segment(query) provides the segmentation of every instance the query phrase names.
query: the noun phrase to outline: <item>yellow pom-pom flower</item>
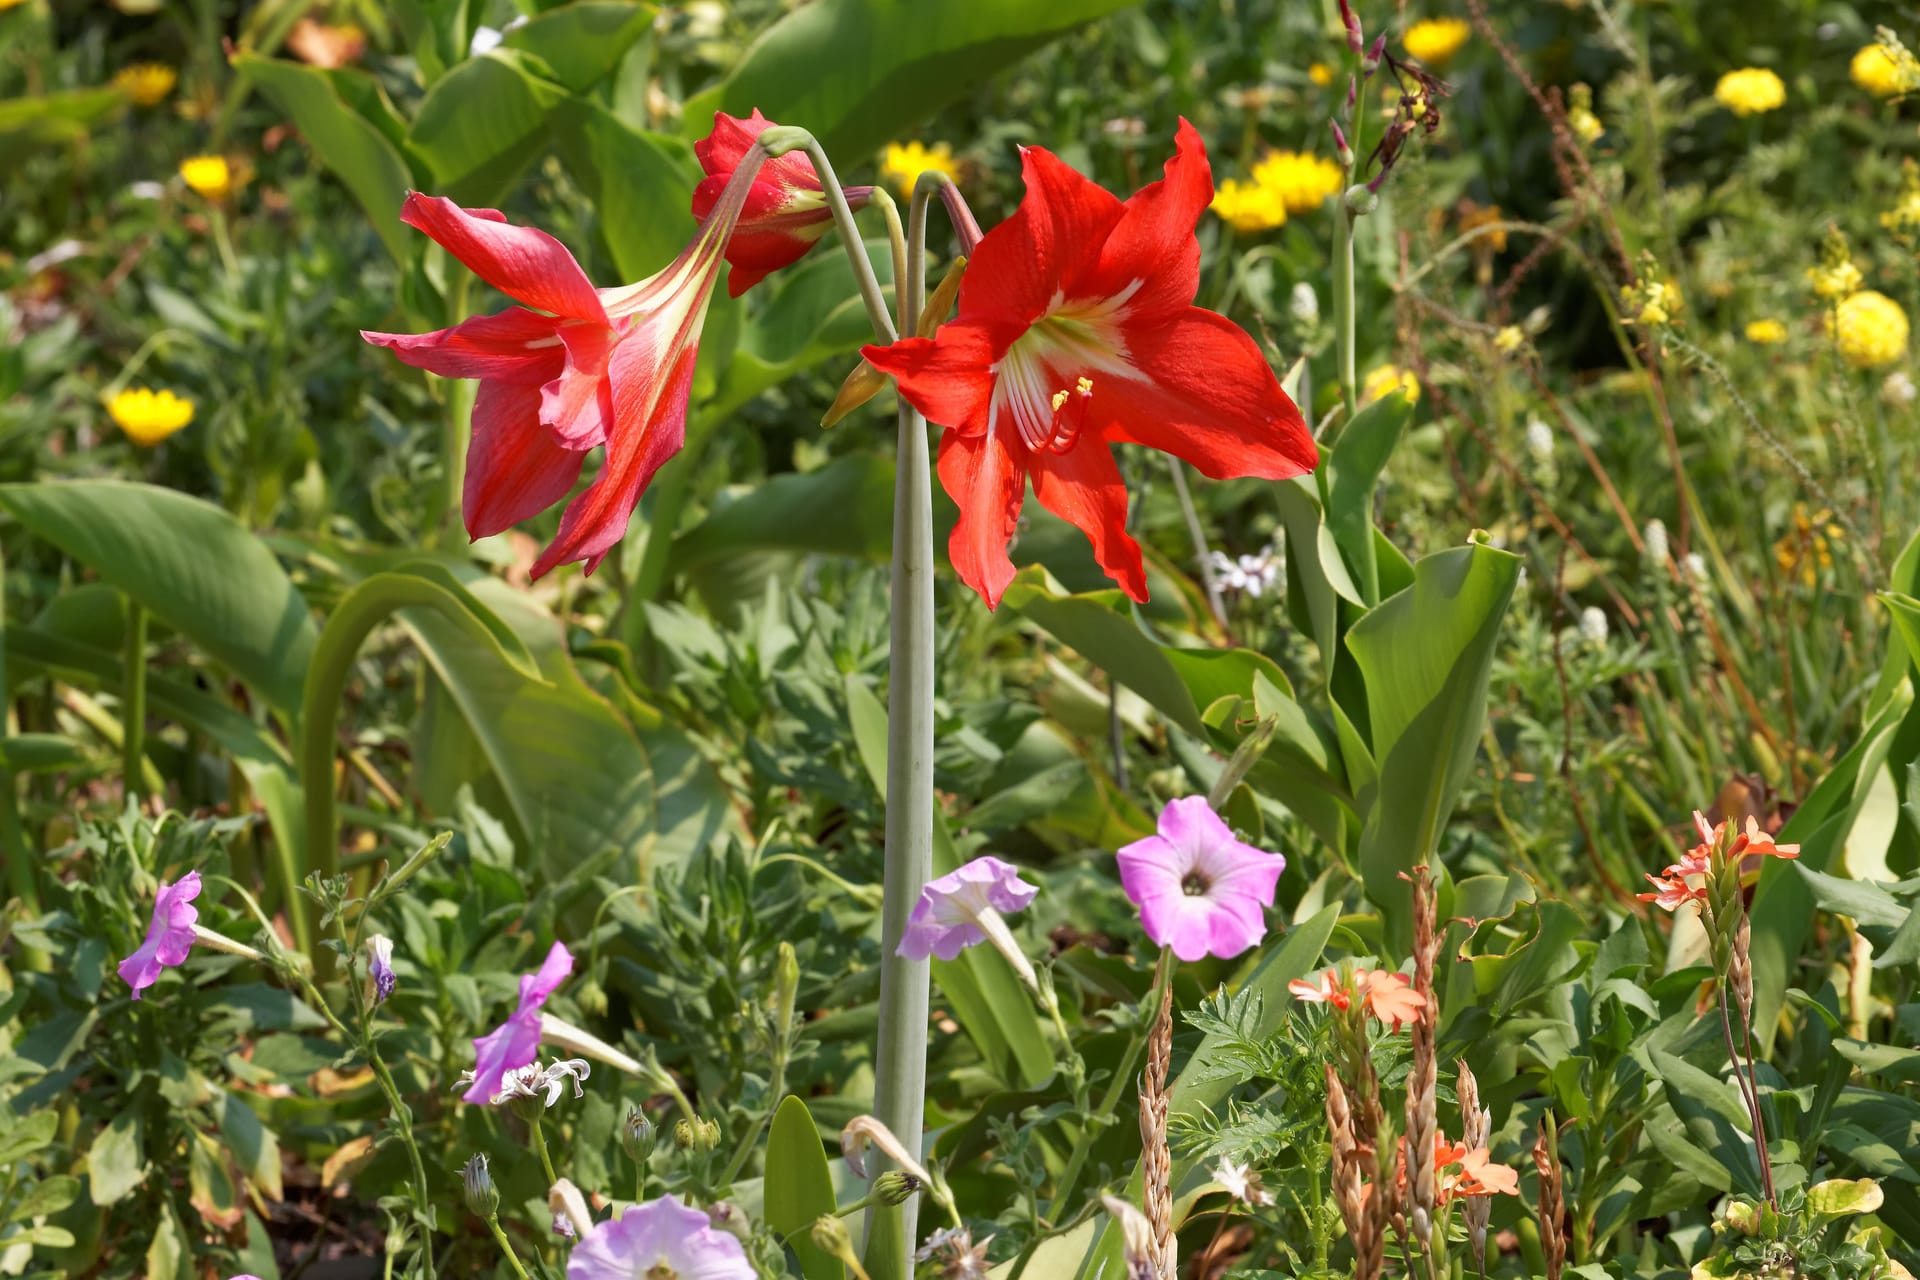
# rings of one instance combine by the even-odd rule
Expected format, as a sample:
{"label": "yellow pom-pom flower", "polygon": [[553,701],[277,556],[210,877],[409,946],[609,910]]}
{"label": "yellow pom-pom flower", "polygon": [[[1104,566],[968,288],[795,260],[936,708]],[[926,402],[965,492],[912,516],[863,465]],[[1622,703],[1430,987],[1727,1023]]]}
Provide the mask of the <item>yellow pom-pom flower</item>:
{"label": "yellow pom-pom flower", "polygon": [[1747,340],[1758,345],[1775,345],[1785,342],[1788,336],[1787,328],[1781,321],[1771,318],[1764,318],[1747,323],[1744,330]]}
{"label": "yellow pom-pom flower", "polygon": [[179,171],[181,178],[191,189],[204,198],[216,202],[223,201],[230,195],[233,188],[233,173],[225,158],[215,155],[194,156],[182,162]]}
{"label": "yellow pom-pom flower", "polygon": [[1305,214],[1321,208],[1328,197],[1340,192],[1343,176],[1340,167],[1331,160],[1308,153],[1289,151],[1275,151],[1269,153],[1253,167],[1254,182],[1276,195],[1289,215]]}
{"label": "yellow pom-pom flower", "polygon": [[129,440],[139,446],[151,447],[187,426],[194,417],[194,402],[177,396],[169,390],[155,391],[146,387],[123,390],[107,402],[108,414]]}
{"label": "yellow pom-pom flower", "polygon": [[1239,233],[1255,234],[1284,225],[1287,219],[1287,210],[1284,202],[1273,189],[1260,183],[1227,179],[1218,186],[1210,206],[1213,212]]}
{"label": "yellow pom-pom flower", "polygon": [[910,197],[920,175],[929,171],[941,173],[950,179],[958,180],[959,168],[949,145],[943,142],[927,147],[915,140],[906,144],[889,143],[884,150],[881,167],[883,176],[891,181],[904,196]]}
{"label": "yellow pom-pom flower", "polygon": [[1908,318],[1898,303],[1877,291],[1865,290],[1853,294],[1840,302],[1835,310],[1836,342],[1842,358],[1854,368],[1870,368],[1890,364],[1906,355],[1910,329]]}
{"label": "yellow pom-pom flower", "polygon": [[1720,104],[1736,115],[1744,117],[1773,111],[1785,104],[1785,85],[1778,75],[1769,69],[1749,67],[1726,73],[1718,80],[1714,96]]}
{"label": "yellow pom-pom flower", "polygon": [[1370,403],[1396,390],[1404,393],[1410,402],[1418,402],[1421,390],[1420,383],[1414,373],[1390,364],[1375,367],[1363,380],[1360,398],[1362,404]]}
{"label": "yellow pom-pom flower", "polygon": [[1335,75],[1334,69],[1330,65],[1320,62],[1315,62],[1309,66],[1307,73],[1309,79],[1315,86],[1326,87],[1332,85]]}
{"label": "yellow pom-pom flower", "polygon": [[157,63],[140,63],[123,68],[113,76],[113,85],[136,105],[150,107],[158,104],[171,93],[177,82],[177,73],[173,68]]}
{"label": "yellow pom-pom flower", "polygon": [[1443,68],[1467,42],[1471,34],[1471,27],[1467,21],[1457,18],[1443,18],[1417,22],[1406,31],[1402,44],[1410,55],[1431,68]]}
{"label": "yellow pom-pom flower", "polygon": [[1862,272],[1850,261],[1844,260],[1835,263],[1809,268],[1806,274],[1810,287],[1817,296],[1828,300],[1843,299],[1858,291],[1863,282]]}
{"label": "yellow pom-pom flower", "polygon": [[1897,52],[1879,43],[1865,45],[1854,54],[1850,66],[1850,75],[1853,83],[1875,97],[1888,98],[1920,90],[1920,62],[1903,48]]}

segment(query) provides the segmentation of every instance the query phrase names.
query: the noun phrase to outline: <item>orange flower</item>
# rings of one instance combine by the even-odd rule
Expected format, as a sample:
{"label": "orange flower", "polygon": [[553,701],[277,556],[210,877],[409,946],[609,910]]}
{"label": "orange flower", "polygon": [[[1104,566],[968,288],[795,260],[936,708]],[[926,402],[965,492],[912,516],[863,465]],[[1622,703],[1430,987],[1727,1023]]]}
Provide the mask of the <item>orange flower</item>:
{"label": "orange flower", "polygon": [[1305,1003],[1328,1004],[1345,1011],[1351,1005],[1351,993],[1336,971],[1330,969],[1318,975],[1317,980],[1295,979],[1288,982],[1288,990],[1297,999]]}
{"label": "orange flower", "polygon": [[1427,1002],[1425,997],[1411,988],[1409,980],[1399,973],[1383,971],[1362,971],[1355,974],[1356,989],[1363,992],[1370,1014],[1397,1032],[1403,1024],[1416,1020]]}
{"label": "orange flower", "polygon": [[[1726,859],[1730,861],[1751,857],[1798,858],[1799,844],[1777,844],[1771,835],[1763,831],[1753,816],[1747,816],[1745,830],[1726,841],[1728,823],[1709,824],[1703,814],[1696,810],[1693,819],[1702,843],[1687,851],[1679,861],[1669,865],[1662,874],[1645,876],[1657,891],[1637,894],[1638,900],[1655,902],[1664,909],[1672,911],[1689,902],[1704,901],[1708,895],[1703,882],[1713,866],[1714,851],[1726,842]],[[1700,877],[1700,883],[1691,882],[1692,877]]]}

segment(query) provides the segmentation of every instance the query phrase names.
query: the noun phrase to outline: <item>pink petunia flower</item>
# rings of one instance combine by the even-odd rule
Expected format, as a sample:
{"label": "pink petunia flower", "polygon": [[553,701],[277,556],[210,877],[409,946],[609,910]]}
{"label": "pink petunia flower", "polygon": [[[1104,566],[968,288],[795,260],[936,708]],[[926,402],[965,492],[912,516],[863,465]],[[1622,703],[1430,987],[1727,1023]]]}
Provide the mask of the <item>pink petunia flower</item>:
{"label": "pink petunia flower", "polygon": [[738,1239],[713,1228],[707,1214],[669,1196],[628,1208],[621,1218],[598,1223],[588,1230],[567,1261],[566,1280],[641,1280],[652,1276],[675,1277],[679,1280],[756,1280],[757,1275]]}
{"label": "pink petunia flower", "polygon": [[943,960],[953,960],[966,948],[988,939],[992,924],[999,923],[997,914],[1019,912],[1031,903],[1039,890],[1021,879],[1015,867],[991,855],[976,858],[955,871],[927,883],[912,911],[896,954],[920,961],[934,954]]}
{"label": "pink petunia flower", "polygon": [[541,1033],[540,1008],[571,972],[574,959],[564,944],[556,941],[538,972],[521,976],[518,1007],[494,1032],[473,1041],[477,1058],[472,1083],[462,1096],[467,1102],[484,1103],[504,1091],[506,1075],[528,1065],[537,1059]]}
{"label": "pink petunia flower", "polygon": [[118,975],[130,985],[134,1000],[141,999],[141,991],[157,982],[162,970],[182,964],[189,955],[194,940],[198,911],[191,903],[199,895],[202,886],[199,874],[195,870],[172,884],[162,883],[157,893],[149,926],[143,944],[118,966]]}
{"label": "pink petunia flower", "polygon": [[1172,800],[1160,814],[1157,834],[1124,847],[1118,853],[1122,885],[1129,899],[1140,909],[1143,927],[1154,943],[1170,947],[1180,960],[1191,962],[1210,954],[1223,959],[1237,956],[1260,941],[1267,931],[1263,910],[1272,903],[1286,859],[1240,842],[1202,796]]}

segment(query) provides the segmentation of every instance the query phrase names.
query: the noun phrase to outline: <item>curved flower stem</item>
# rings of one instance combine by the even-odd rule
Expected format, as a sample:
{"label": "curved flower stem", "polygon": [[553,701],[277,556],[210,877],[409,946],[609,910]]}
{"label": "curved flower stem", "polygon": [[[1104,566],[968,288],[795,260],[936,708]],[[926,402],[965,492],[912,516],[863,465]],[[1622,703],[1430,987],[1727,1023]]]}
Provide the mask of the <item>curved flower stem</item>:
{"label": "curved flower stem", "polygon": [[544,1136],[541,1117],[536,1113],[529,1122],[530,1138],[540,1161],[549,1186],[558,1181]]}
{"label": "curved flower stem", "polygon": [[[928,436],[925,419],[902,397],[899,403],[893,538],[886,825],[883,884],[881,977],[874,1114],[912,1154],[922,1149],[930,970],[928,962],[896,954],[912,909],[932,873],[935,644],[933,586],[934,560]],[[918,1202],[911,1200],[902,1205],[869,1212],[865,1261],[875,1280],[903,1280],[911,1275]],[[900,332],[913,333],[924,301],[925,239],[929,187],[917,184],[909,211],[905,277],[897,291]]]}
{"label": "curved flower stem", "polygon": [[795,126],[777,126],[763,131],[756,144],[771,159],[795,150],[804,150],[819,177],[835,227],[853,270],[860,293],[876,335],[883,344],[891,344],[898,336],[887,309],[884,292],[874,273],[850,205],[824,150],[809,131]]}
{"label": "curved flower stem", "polygon": [[148,615],[143,606],[129,599],[127,605],[122,696],[122,741],[123,785],[127,798],[145,800],[142,769],[146,712],[146,668],[145,655],[148,633]]}
{"label": "curved flower stem", "polygon": [[486,1221],[490,1231],[516,1276],[521,1280],[529,1280],[528,1273],[519,1259],[509,1239],[500,1225],[497,1214],[489,1214]]}

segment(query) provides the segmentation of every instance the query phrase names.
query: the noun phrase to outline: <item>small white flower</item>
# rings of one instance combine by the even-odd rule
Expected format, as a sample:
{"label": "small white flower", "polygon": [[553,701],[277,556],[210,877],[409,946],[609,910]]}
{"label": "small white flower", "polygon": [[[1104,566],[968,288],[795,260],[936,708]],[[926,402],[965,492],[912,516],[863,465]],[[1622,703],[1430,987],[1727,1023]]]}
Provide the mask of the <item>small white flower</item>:
{"label": "small white flower", "polygon": [[[524,1098],[536,1098],[545,1093],[544,1108],[550,1108],[558,1102],[568,1083],[572,1083],[574,1098],[585,1096],[581,1083],[590,1076],[590,1065],[583,1059],[575,1058],[555,1061],[544,1069],[536,1062],[505,1073],[502,1079],[502,1091],[489,1099],[492,1105],[502,1105]],[[460,1084],[471,1084],[475,1073],[468,1071],[462,1073]]]}
{"label": "small white flower", "polygon": [[1529,454],[1536,462],[1544,464],[1552,459],[1555,445],[1554,430],[1543,420],[1536,417],[1528,420],[1525,427],[1525,446]]}
{"label": "small white flower", "polygon": [[129,185],[127,191],[130,196],[139,199],[158,201],[165,197],[167,189],[163,183],[152,181],[139,181]]}
{"label": "small white flower", "polygon": [[684,9],[687,19],[686,34],[694,40],[712,40],[723,34],[727,15],[727,7],[713,0],[696,0]]}
{"label": "small white flower", "polygon": [[1911,376],[1905,370],[1896,370],[1888,375],[1882,384],[1880,395],[1884,403],[1897,408],[1903,408],[1912,404],[1920,392]]}
{"label": "small white flower", "polygon": [[482,55],[498,47],[503,39],[503,32],[498,29],[480,25],[474,32],[470,40],[469,55],[475,57]]}
{"label": "small white flower", "polygon": [[1253,598],[1258,598],[1273,589],[1279,580],[1284,564],[1274,545],[1270,544],[1259,553],[1232,557],[1217,551],[1211,553],[1209,562],[1218,587],[1225,591],[1242,592]]}
{"label": "small white flower", "polygon": [[1289,301],[1289,314],[1303,326],[1311,328],[1319,324],[1320,310],[1316,292],[1310,282],[1300,281],[1293,286]]}
{"label": "small white flower", "polygon": [[1709,584],[1710,579],[1708,566],[1703,554],[1696,552],[1690,552],[1685,558],[1685,568],[1693,580],[1703,585]]}
{"label": "small white flower", "polygon": [[1236,1200],[1250,1207],[1268,1206],[1274,1203],[1273,1194],[1264,1188],[1260,1175],[1247,1164],[1237,1164],[1223,1157],[1211,1171],[1214,1180]]}
{"label": "small white flower", "polygon": [[1590,606],[1582,610],[1578,623],[1579,632],[1582,638],[1591,645],[1597,646],[1605,644],[1609,635],[1609,627],[1607,618],[1603,611],[1597,607]]}
{"label": "small white flower", "polygon": [[1665,564],[1670,557],[1670,546],[1667,528],[1662,521],[1656,518],[1648,521],[1643,531],[1644,556],[1648,562],[1657,566]]}

